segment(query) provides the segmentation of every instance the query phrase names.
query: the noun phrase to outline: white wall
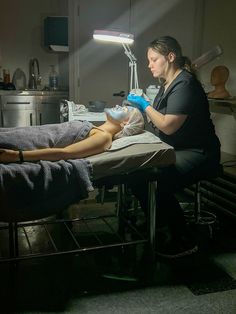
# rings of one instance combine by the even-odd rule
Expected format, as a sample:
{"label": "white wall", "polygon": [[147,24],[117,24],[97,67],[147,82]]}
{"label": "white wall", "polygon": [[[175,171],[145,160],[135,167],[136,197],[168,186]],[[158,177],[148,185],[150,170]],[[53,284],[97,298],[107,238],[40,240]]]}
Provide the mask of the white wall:
{"label": "white wall", "polygon": [[[230,76],[226,86],[232,96],[236,96],[236,42],[235,38],[236,24],[235,14],[236,10],[236,2],[233,0],[220,1],[222,0],[205,0],[203,31],[201,47],[202,52],[206,51],[217,44],[221,45],[224,52],[222,56],[200,69],[200,78],[207,92],[213,89],[210,83],[211,70],[218,65],[224,65],[228,67],[230,71]],[[228,104],[222,105],[221,106],[212,104],[212,118],[216,128],[216,131],[220,139],[222,147],[222,151],[231,154],[236,155],[236,120],[232,113],[232,105]]]}
{"label": "white wall", "polygon": [[80,11],[79,22],[80,26],[79,37],[80,46],[79,55],[80,83],[80,102],[86,105],[91,100],[101,100],[106,101],[109,107],[122,101],[121,97],[114,97],[113,94],[122,90],[128,91],[128,59],[124,54],[122,45],[118,44],[113,44],[96,41],[93,38],[93,31],[96,29],[111,29],[121,31],[129,31],[130,11],[130,2],[126,0],[102,0],[96,1],[90,0],[82,1],[80,3]]}
{"label": "white wall", "polygon": [[232,96],[236,96],[236,42],[235,38],[236,24],[235,14],[236,10],[236,0],[228,0],[224,1],[218,0],[205,0],[205,5],[203,27],[203,31],[201,47],[203,53],[217,44],[221,45],[224,51],[222,56],[200,69],[200,76],[201,80],[205,87],[206,91],[213,89],[210,83],[210,74],[213,68],[218,65],[224,65],[228,67],[230,71],[230,75],[229,79],[227,83],[227,88]]}
{"label": "white wall", "polygon": [[135,35],[135,41],[134,50],[137,57],[140,77],[140,84],[142,88],[146,88],[150,83],[155,84],[156,83],[147,67],[147,63],[146,50],[149,43],[156,38],[165,35],[169,35],[175,37],[180,43],[183,49],[183,54],[192,58],[195,38],[195,0],[145,0],[147,1],[134,0],[132,3],[131,26],[131,30]]}
{"label": "white wall", "polygon": [[[43,45],[43,20],[46,16],[55,15],[67,15],[67,0],[20,0],[22,1],[12,0],[11,2],[7,1],[1,1],[0,16],[0,66],[10,70],[11,78],[12,78],[14,71],[19,67],[24,71],[27,77],[27,83],[29,76],[29,60],[34,57],[38,58],[41,72],[43,85],[48,85],[48,79],[49,65],[54,64],[56,65],[58,71],[60,71],[59,65],[59,61],[61,61],[63,72],[66,71],[63,66],[64,60],[63,56],[56,53],[51,53],[47,51]],[[61,84],[66,85],[65,80],[61,72],[62,77]]]}
{"label": "white wall", "polygon": [[[91,0],[78,0],[80,7],[79,24],[79,41],[80,45],[79,54],[80,102],[86,104],[91,100],[105,100],[110,105],[120,102],[121,98],[113,97],[113,93],[123,90],[127,92],[129,88],[128,83],[128,60],[120,46],[103,44],[96,42],[92,39],[93,30],[99,28],[111,28],[133,32],[135,36],[135,42],[132,49],[138,60],[138,67],[140,86],[144,89],[150,84],[156,84],[147,68],[146,49],[149,42],[160,35],[170,35],[176,37],[183,47],[183,54],[193,59],[217,44],[222,46],[224,53],[220,58],[203,67],[199,72],[199,77],[204,86],[206,91],[211,90],[210,79],[210,73],[214,66],[224,63],[230,70],[230,78],[226,86],[232,95],[236,97],[236,43],[234,39],[236,27],[235,13],[236,9],[236,4],[235,0],[183,0],[101,0],[97,1]],[[35,57],[39,58],[40,68],[44,85],[48,85],[48,72],[50,64],[57,64],[64,87],[68,82],[68,56],[49,52],[42,45],[42,29],[43,18],[50,15],[68,15],[68,0],[12,0],[11,2],[1,1],[0,20],[0,66],[10,69],[11,77],[18,66],[25,72],[28,78],[30,58]],[[235,120],[229,116],[225,117],[222,113],[222,122],[218,116],[215,122],[217,131],[222,143],[223,150],[236,154],[235,132]]]}
{"label": "white wall", "polygon": [[[138,58],[141,86],[145,87],[152,79],[146,67],[147,63],[145,53],[147,44],[157,36],[168,34],[176,37],[182,45],[184,54],[192,58],[197,57],[195,49],[196,43],[195,39],[198,38],[198,52],[204,52],[220,42],[225,53],[219,59],[214,61],[200,70],[200,78],[207,90],[211,89],[210,82],[210,72],[215,65],[224,64],[230,68],[230,77],[227,86],[232,95],[236,95],[236,42],[233,38],[236,27],[235,17],[236,5],[234,0],[223,1],[219,0],[123,0],[119,1],[113,0],[86,1],[80,0],[80,28],[81,58],[80,62],[82,66],[81,75],[85,79],[81,83],[86,90],[85,84],[96,89],[98,83],[98,91],[103,83],[90,73],[107,71],[105,83],[115,91],[120,89],[127,88],[126,84],[117,84],[116,79],[117,75],[123,75],[128,63],[120,47],[97,44],[91,39],[93,29],[109,27],[131,31],[135,34],[136,41],[132,48]],[[28,74],[29,59],[36,56],[39,60],[44,82],[47,85],[47,76],[49,64],[58,64],[60,60],[67,59],[67,55],[62,55],[46,51],[42,44],[42,28],[43,18],[49,15],[67,15],[67,0],[12,0],[10,6],[7,1],[1,1],[0,20],[0,66],[11,69],[11,76],[16,68],[21,67]],[[205,3],[201,21],[196,19],[196,10]],[[198,29],[204,30],[201,36],[197,36],[196,24]],[[104,55],[102,65],[97,61]],[[110,81],[111,76],[115,82],[113,87]],[[124,73],[125,81],[127,81],[128,73]],[[98,97],[103,95],[97,91]]]}
{"label": "white wall", "polygon": [[140,83],[140,87],[144,89],[149,85],[157,83],[152,77],[150,72],[147,67],[146,49],[149,42],[156,37],[163,35],[170,35],[176,37],[182,44],[184,53],[192,58],[193,52],[195,35],[195,0],[133,0],[129,1],[125,0],[120,1],[114,0],[102,0],[98,1],[89,0],[85,1],[80,1],[80,49],[79,54],[80,66],[80,102],[86,104],[90,100],[98,99],[107,101],[108,105],[113,105],[118,102],[121,102],[121,98],[113,97],[112,94],[123,90],[127,93],[129,89],[128,80],[128,59],[124,54],[122,47],[117,45],[104,43],[95,42],[92,38],[93,29],[114,29],[124,31],[129,31],[135,35],[135,43],[131,48],[138,60],[138,70]]}

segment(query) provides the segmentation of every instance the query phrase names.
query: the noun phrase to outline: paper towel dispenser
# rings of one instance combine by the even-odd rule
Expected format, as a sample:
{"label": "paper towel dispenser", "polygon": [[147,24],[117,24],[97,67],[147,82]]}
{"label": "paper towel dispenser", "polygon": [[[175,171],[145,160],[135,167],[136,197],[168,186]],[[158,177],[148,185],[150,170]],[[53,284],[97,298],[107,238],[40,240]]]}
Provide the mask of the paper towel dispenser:
{"label": "paper towel dispenser", "polygon": [[44,45],[50,49],[51,50],[59,52],[67,52],[69,51],[68,44],[68,17],[62,16],[49,16],[44,19]]}

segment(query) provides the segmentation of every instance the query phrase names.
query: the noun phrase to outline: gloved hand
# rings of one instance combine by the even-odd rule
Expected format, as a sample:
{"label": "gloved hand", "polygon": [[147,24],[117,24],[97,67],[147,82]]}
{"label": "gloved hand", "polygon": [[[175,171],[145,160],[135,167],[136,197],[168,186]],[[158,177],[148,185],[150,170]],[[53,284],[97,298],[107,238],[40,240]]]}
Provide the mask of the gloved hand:
{"label": "gloved hand", "polygon": [[131,93],[127,96],[127,100],[134,104],[140,111],[144,112],[146,108],[150,105],[150,101],[146,99],[142,96],[139,96]]}

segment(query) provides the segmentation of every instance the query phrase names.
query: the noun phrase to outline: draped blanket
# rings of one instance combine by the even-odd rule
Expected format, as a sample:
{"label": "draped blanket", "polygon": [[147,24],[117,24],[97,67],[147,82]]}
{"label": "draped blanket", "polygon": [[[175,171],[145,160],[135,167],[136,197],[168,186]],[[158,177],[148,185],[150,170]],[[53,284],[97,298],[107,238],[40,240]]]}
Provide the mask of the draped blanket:
{"label": "draped blanket", "polygon": [[[93,190],[91,181],[92,171],[92,167],[89,161],[85,159],[73,159],[75,160],[59,161],[54,162],[48,161],[0,164],[0,221],[22,221],[40,219],[58,213],[72,203],[78,201],[87,197],[89,191]],[[93,126],[88,122],[74,121],[60,124],[31,127],[17,128],[0,128],[0,147],[11,148],[32,149],[40,147],[55,147],[64,146],[82,139],[86,136]]]}
{"label": "draped blanket", "polygon": [[32,220],[46,217],[58,213],[71,204],[87,197],[89,191],[94,190],[90,180],[92,173],[92,168],[89,162],[85,159],[79,159],[75,160],[61,161],[56,162],[42,161],[35,163],[26,162],[22,164],[0,164],[0,221],[19,221]]}
{"label": "draped blanket", "polygon": [[80,141],[86,137],[93,126],[90,122],[86,121],[71,121],[58,124],[50,124],[37,126],[23,127],[4,128],[0,128],[0,148],[18,149],[27,150],[31,150],[41,148],[52,147],[64,147],[74,143]]}

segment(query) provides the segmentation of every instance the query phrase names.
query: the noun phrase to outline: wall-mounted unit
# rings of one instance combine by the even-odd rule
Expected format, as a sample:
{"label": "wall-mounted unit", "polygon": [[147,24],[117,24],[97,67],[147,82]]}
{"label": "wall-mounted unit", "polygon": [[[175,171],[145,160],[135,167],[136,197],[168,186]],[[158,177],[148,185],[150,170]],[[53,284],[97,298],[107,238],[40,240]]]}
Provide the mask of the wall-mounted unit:
{"label": "wall-mounted unit", "polygon": [[49,16],[44,19],[44,45],[50,49],[51,50],[58,52],[67,52],[69,51],[68,44],[68,17],[62,16]]}

